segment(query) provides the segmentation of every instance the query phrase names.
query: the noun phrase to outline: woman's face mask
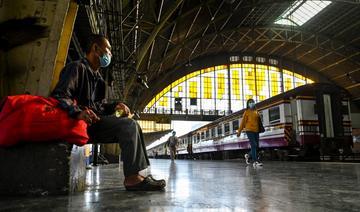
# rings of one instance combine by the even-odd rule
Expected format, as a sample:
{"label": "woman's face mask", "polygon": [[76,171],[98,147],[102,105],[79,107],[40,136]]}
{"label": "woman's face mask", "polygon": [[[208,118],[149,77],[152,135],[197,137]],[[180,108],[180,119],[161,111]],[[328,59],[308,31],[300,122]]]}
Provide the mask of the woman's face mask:
{"label": "woman's face mask", "polygon": [[255,103],[254,102],[250,102],[249,105],[250,109],[254,109],[255,107]]}

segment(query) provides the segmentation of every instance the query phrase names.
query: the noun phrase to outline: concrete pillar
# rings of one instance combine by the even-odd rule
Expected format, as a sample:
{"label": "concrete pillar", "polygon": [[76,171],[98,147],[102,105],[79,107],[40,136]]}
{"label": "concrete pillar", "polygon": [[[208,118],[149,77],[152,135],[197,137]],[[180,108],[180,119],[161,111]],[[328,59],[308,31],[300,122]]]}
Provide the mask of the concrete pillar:
{"label": "concrete pillar", "polygon": [[[71,0],[53,0],[45,1],[29,0],[25,1],[21,0],[2,0],[0,3],[0,23],[13,19],[23,19],[29,17],[34,17],[38,18],[38,24],[49,27],[46,37],[39,38],[5,51],[0,51],[0,96],[28,93],[35,95],[41,95],[46,96],[49,94],[54,76],[55,65],[60,62],[62,67],[66,59],[69,42],[71,38],[71,34],[76,15],[76,10],[74,13],[74,7],[75,1]],[[22,39],[19,36],[33,35],[35,38],[38,31],[25,28],[16,28],[19,32],[14,34],[13,39]],[[58,53],[65,51],[60,59]],[[78,9],[76,4],[75,10]]]}

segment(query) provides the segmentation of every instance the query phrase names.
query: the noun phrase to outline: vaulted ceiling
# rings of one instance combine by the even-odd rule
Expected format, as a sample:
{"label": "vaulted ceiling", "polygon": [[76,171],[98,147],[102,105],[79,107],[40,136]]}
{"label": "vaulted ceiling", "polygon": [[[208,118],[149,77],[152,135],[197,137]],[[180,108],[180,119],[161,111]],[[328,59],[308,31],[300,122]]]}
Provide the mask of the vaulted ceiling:
{"label": "vaulted ceiling", "polygon": [[[134,109],[142,109],[154,94],[173,80],[173,74],[184,75],[185,71],[189,71],[188,63],[192,61],[198,61],[205,57],[209,61],[218,55],[246,54],[257,55],[264,55],[286,61],[293,61],[314,71],[326,79],[348,90],[352,96],[353,101],[360,101],[360,2],[356,0],[351,1],[341,0],[334,1],[317,15],[301,26],[286,26],[273,23],[294,1],[267,0],[121,0],[99,0],[90,1],[90,5],[80,7],[75,32],[81,44],[86,37],[85,22],[93,29],[98,28],[99,32],[108,36],[112,45],[114,59],[110,68],[115,77],[115,84],[116,98],[126,100]],[[138,82],[147,78],[148,90],[143,84]]]}

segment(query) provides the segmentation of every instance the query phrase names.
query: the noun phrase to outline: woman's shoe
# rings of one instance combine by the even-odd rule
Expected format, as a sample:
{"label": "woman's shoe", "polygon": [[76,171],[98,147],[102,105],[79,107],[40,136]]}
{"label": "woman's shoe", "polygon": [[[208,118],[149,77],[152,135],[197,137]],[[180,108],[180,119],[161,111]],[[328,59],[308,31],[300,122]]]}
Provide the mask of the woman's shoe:
{"label": "woman's shoe", "polygon": [[156,182],[149,177],[146,177],[143,181],[139,183],[134,185],[128,186],[125,185],[126,190],[129,191],[159,191],[163,190],[165,186],[161,184],[158,182]]}
{"label": "woman's shoe", "polygon": [[249,159],[249,154],[246,154],[244,155],[246,164],[249,165],[250,164]]}
{"label": "woman's shoe", "polygon": [[263,164],[261,162],[257,161],[253,163],[253,165],[254,167],[259,166],[263,166]]}

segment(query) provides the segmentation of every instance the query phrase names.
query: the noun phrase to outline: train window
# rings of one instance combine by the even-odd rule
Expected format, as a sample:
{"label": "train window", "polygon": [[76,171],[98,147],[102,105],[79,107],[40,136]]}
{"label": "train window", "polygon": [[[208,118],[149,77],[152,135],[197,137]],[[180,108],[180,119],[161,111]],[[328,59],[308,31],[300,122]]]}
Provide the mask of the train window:
{"label": "train window", "polygon": [[207,130],[206,133],[206,137],[207,139],[210,138],[210,130]]}
{"label": "train window", "polygon": [[215,137],[215,128],[212,128],[211,131],[211,137]]}
{"label": "train window", "polygon": [[225,131],[225,135],[228,135],[230,132],[230,124],[229,123],[225,123],[224,125]]}
{"label": "train window", "polygon": [[348,105],[342,105],[342,114],[344,115],[348,115],[349,114]]}
{"label": "train window", "polygon": [[218,136],[222,136],[222,125],[219,125],[217,128],[217,134]]}
{"label": "train window", "polygon": [[201,138],[202,140],[205,139],[205,132],[201,132]]}
{"label": "train window", "polygon": [[239,127],[239,120],[235,120],[234,122],[233,120],[233,133],[235,133]]}
{"label": "train window", "polygon": [[269,122],[272,123],[279,122],[280,120],[280,110],[279,106],[271,108],[267,111],[269,111]]}
{"label": "train window", "polygon": [[200,133],[198,133],[197,136],[197,140],[200,141]]}

